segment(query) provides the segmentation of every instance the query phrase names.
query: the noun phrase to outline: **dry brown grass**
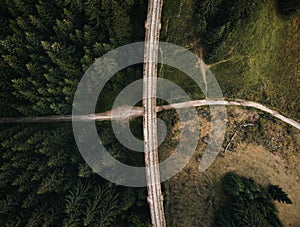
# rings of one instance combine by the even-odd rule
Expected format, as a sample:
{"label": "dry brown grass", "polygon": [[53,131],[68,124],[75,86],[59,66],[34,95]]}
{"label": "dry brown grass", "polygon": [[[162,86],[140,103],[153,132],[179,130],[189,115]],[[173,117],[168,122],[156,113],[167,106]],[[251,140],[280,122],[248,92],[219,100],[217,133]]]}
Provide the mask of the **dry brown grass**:
{"label": "dry brown grass", "polygon": [[[239,174],[247,177],[251,177],[259,183],[266,187],[269,183],[281,186],[286,191],[293,202],[293,205],[280,204],[276,202],[279,211],[280,217],[286,226],[299,226],[300,222],[300,180],[300,166],[299,139],[300,135],[295,131],[290,131],[287,126],[272,121],[272,119],[259,119],[260,123],[266,133],[260,133],[256,126],[247,129],[249,138],[244,138],[244,132],[239,133],[234,141],[233,150],[219,156],[206,172],[200,174],[198,170],[199,163],[196,159],[203,154],[206,144],[200,143],[194,156],[183,170],[170,180],[164,183],[165,193],[165,206],[168,226],[212,226],[213,214],[224,201],[224,197],[222,193],[220,182],[221,177],[228,171],[235,171]],[[229,126],[227,130],[228,134],[232,133],[234,125],[239,125],[245,122],[249,114],[249,110],[237,108],[229,108],[228,113]],[[201,128],[201,138],[206,135],[209,129],[209,121],[200,116]],[[270,149],[275,145],[268,140],[278,135],[283,140],[275,140],[276,144],[279,148],[275,150]],[[162,152],[170,154],[172,151],[172,146],[166,146]],[[253,136],[257,137],[255,142],[249,142],[253,140]]]}

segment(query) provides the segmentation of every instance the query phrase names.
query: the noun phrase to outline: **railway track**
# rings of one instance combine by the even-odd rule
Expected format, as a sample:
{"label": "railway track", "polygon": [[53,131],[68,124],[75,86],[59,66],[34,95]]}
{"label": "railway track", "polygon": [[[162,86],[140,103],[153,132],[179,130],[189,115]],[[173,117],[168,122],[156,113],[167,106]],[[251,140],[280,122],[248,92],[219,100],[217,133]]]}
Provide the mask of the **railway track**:
{"label": "railway track", "polygon": [[[126,107],[103,113],[78,116],[67,115],[38,117],[24,117],[0,118],[0,123],[33,123],[50,122],[79,121],[98,121],[128,119],[143,116],[144,149],[145,155],[145,161],[146,175],[148,194],[148,201],[150,209],[152,225],[158,227],[162,227],[166,226],[163,204],[163,196],[161,190],[158,153],[157,130],[157,112],[165,110],[187,108],[200,106],[217,105],[226,105],[252,107],[268,113],[273,116],[300,130],[300,123],[284,116],[275,111],[268,108],[259,103],[240,100],[235,101],[215,100],[199,100],[162,106],[156,107],[156,100],[157,74],[157,62],[158,56],[159,38],[161,26],[161,17],[163,0],[149,0],[147,18],[145,25],[146,32],[145,37],[144,62],[143,81],[143,108],[135,107]],[[204,65],[200,56],[200,66]],[[203,75],[205,76],[204,70],[202,66],[201,70]]]}
{"label": "railway track", "polygon": [[153,226],[162,227],[166,226],[163,204],[163,196],[161,190],[159,164],[158,152],[157,129],[156,102],[157,74],[157,63],[158,57],[159,37],[161,26],[161,16],[163,1],[161,0],[149,0],[148,5],[147,19],[145,25],[146,32],[145,35],[144,61],[143,82],[143,122],[144,144],[145,166],[148,195],[147,199],[150,208],[151,220]]}

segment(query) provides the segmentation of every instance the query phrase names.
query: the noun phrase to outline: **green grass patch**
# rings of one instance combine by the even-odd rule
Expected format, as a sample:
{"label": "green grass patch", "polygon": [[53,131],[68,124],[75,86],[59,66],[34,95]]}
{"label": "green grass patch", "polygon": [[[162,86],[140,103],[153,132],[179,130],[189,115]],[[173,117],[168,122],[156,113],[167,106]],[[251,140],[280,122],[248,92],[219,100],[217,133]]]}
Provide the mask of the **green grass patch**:
{"label": "green grass patch", "polygon": [[[290,18],[284,18],[278,13],[276,1],[272,0],[267,0],[260,5],[257,11],[253,12],[247,21],[239,26],[228,36],[223,45],[227,47],[223,55],[234,60],[226,63],[216,65],[212,70],[215,74],[223,90],[225,96],[229,98],[240,98],[260,102],[268,105],[279,110],[287,115],[300,119],[299,110],[299,94],[300,89],[299,82],[299,56],[300,46],[299,23],[298,23],[300,15],[299,13]],[[227,55],[230,50],[231,54]]]}

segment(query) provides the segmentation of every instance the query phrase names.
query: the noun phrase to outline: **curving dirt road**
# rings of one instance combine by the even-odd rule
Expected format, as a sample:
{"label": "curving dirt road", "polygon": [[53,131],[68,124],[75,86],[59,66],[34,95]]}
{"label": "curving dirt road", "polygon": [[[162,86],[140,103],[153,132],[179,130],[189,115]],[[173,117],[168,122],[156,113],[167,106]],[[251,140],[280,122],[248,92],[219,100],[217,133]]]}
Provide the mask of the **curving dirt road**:
{"label": "curving dirt road", "polygon": [[[146,30],[145,39],[143,83],[143,108],[135,107],[122,107],[116,110],[110,111],[103,113],[78,116],[71,115],[59,116],[31,117],[26,117],[0,118],[0,123],[31,123],[52,122],[77,121],[88,121],[123,120],[143,116],[144,145],[146,174],[148,194],[148,201],[150,209],[152,226],[162,227],[166,226],[163,205],[163,198],[161,190],[158,153],[157,130],[157,112],[172,109],[178,109],[195,107],[213,105],[222,105],[237,106],[252,107],[268,113],[273,116],[300,130],[300,123],[292,119],[288,118],[269,108],[259,103],[240,100],[235,101],[213,100],[199,100],[160,106],[156,106],[157,69],[159,37],[161,26],[161,16],[163,0],[149,0],[147,18],[145,25]],[[199,61],[206,88],[205,92],[207,93],[207,88],[205,68],[204,63],[202,60],[202,55],[200,55]]]}
{"label": "curving dirt road", "polygon": [[272,116],[296,128],[300,130],[300,123],[294,120],[283,115],[278,112],[267,107],[259,103],[250,101],[242,100],[227,101],[225,100],[194,100],[196,101],[191,101],[173,104],[162,106],[157,107],[157,112],[170,109],[177,109],[193,107],[208,106],[224,105],[225,106],[236,106],[251,107],[262,111],[268,113]]}
{"label": "curving dirt road", "polygon": [[[76,121],[95,121],[125,120],[132,119],[143,116],[143,108],[139,107],[131,107],[125,106],[112,111],[108,111],[103,113],[86,115],[79,116],[65,115],[57,115],[41,117],[10,117],[0,118],[0,123],[34,123],[61,122],[72,121],[72,117]],[[300,130],[300,123],[294,120],[283,115],[278,112],[267,107],[259,103],[250,101],[242,100],[235,100],[231,101],[221,100],[194,100],[196,101],[191,101],[160,106],[156,106],[156,112],[160,112],[165,110],[190,108],[195,107],[219,105],[234,106],[251,107],[264,112],[268,113],[272,116]]]}

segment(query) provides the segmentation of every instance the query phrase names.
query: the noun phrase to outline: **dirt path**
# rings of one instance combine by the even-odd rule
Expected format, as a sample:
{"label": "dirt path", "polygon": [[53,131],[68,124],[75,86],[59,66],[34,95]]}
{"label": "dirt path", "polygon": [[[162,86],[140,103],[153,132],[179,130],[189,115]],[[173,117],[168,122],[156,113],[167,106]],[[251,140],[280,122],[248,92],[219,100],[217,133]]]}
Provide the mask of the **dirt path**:
{"label": "dirt path", "polygon": [[162,106],[158,106],[157,108],[157,112],[164,111],[162,110],[178,109],[195,107],[206,106],[214,106],[219,105],[230,106],[234,106],[251,107],[262,111],[268,113],[272,116],[300,130],[300,123],[290,118],[286,117],[282,115],[276,111],[269,108],[259,103],[250,101],[240,100],[229,101],[223,100],[194,100],[196,101],[191,101],[173,104]]}
{"label": "dirt path", "polygon": [[[143,116],[143,109],[140,107],[133,107],[121,107],[115,110],[97,114],[86,115],[82,116],[62,115],[57,115],[41,117],[14,117],[0,118],[0,123],[31,123],[55,122],[72,121],[72,120],[79,121],[95,121],[122,120],[126,120],[135,118]],[[194,100],[196,101],[191,101],[160,106],[156,106],[156,112],[160,112],[166,110],[177,109],[190,108],[195,107],[220,105],[231,106],[251,107],[262,111],[268,113],[272,116],[300,130],[300,123],[297,121],[287,117],[274,110],[271,109],[259,103],[250,101],[242,100],[227,101],[225,100]]]}
{"label": "dirt path", "polygon": [[200,66],[200,70],[202,75],[203,81],[203,82],[205,85],[205,91],[204,93],[207,98],[207,91],[208,93],[207,88],[208,90],[206,75],[206,67],[207,67],[204,62],[203,59],[204,51],[202,47],[200,47],[198,51],[198,62]]}

